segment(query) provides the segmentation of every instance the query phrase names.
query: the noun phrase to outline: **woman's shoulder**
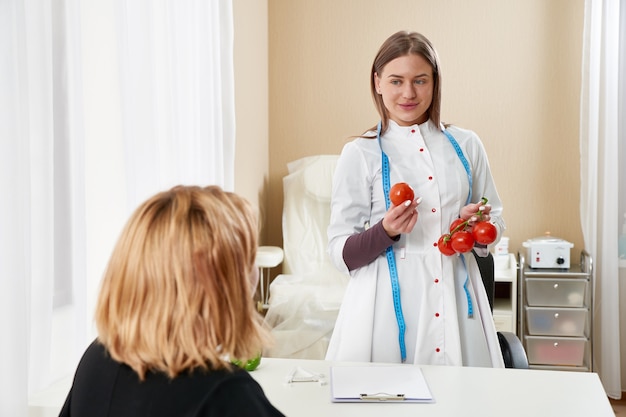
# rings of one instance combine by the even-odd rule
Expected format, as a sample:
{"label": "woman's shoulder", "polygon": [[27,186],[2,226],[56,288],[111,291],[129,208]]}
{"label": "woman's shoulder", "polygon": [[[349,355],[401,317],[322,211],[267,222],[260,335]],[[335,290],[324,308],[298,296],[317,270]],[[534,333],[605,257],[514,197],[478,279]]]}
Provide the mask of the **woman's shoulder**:
{"label": "woman's shoulder", "polygon": [[91,341],[91,343],[84,352],[80,362],[80,366],[87,367],[102,367],[113,363],[117,364],[111,357],[106,348],[98,339]]}
{"label": "woman's shoulder", "polygon": [[476,132],[472,130],[453,125],[446,125],[446,131],[449,132],[459,145],[472,159],[479,158],[486,155],[486,152],[482,141]]}
{"label": "woman's shoulder", "polygon": [[375,154],[379,153],[379,145],[375,135],[373,138],[366,136],[359,136],[353,138],[349,141],[345,143],[341,152],[344,157],[348,155],[350,156],[354,156],[358,155],[361,156],[369,154]]}
{"label": "woman's shoulder", "polygon": [[465,128],[452,124],[444,125],[446,131],[450,133],[456,140],[480,140],[479,137],[475,131]]}
{"label": "woman's shoulder", "polygon": [[377,135],[376,131],[367,131],[360,135],[354,136],[346,144],[352,143],[361,146],[378,146]]}

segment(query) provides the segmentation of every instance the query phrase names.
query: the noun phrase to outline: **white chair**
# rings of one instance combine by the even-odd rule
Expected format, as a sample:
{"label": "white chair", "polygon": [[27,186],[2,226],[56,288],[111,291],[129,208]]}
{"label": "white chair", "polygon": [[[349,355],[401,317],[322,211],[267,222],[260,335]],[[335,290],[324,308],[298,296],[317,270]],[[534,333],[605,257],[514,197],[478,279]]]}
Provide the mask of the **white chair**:
{"label": "white chair", "polygon": [[330,202],[333,174],[338,155],[318,155],[297,160],[288,164],[288,175],[283,178],[284,195],[283,216],[283,273],[275,278],[270,285],[270,300],[265,319],[272,329],[276,342],[272,348],[264,352],[264,356],[294,358],[323,359],[331,336],[349,276],[339,272],[331,263],[327,250],[327,229],[330,218]]}

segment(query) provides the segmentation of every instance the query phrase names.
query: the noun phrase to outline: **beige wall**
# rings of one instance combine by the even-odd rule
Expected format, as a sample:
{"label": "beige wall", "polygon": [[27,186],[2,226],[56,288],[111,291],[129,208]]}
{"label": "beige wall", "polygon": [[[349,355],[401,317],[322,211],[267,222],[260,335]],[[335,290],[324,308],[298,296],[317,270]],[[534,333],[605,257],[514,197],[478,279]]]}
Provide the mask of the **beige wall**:
{"label": "beige wall", "polygon": [[[268,12],[266,0],[233,0],[234,28],[234,52],[236,136],[235,177],[235,191],[245,197],[259,207],[262,227],[264,223],[268,187],[269,155],[268,68]],[[261,243],[266,240],[264,227],[261,234]]]}
{"label": "beige wall", "polygon": [[267,244],[281,245],[282,177],[287,174],[287,162],[309,155],[339,153],[348,136],[357,134],[376,123],[378,118],[369,95],[368,77],[372,59],[382,41],[393,32],[403,29],[420,31],[433,41],[439,52],[443,68],[443,120],[476,131],[482,139],[489,155],[492,170],[504,205],[511,251],[520,250],[522,241],[549,231],[574,243],[574,251],[581,251],[583,243],[579,215],[579,98],[584,0],[443,0],[386,0],[268,0],[269,34],[269,188],[267,203]]}

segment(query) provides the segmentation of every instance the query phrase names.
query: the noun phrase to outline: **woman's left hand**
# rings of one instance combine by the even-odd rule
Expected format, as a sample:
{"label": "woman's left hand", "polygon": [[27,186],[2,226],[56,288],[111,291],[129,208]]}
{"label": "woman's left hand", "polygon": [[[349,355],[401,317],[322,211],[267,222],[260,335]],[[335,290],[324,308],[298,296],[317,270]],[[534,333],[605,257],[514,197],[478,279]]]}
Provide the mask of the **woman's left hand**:
{"label": "woman's left hand", "polygon": [[479,202],[469,204],[463,207],[460,212],[460,218],[467,220],[470,226],[477,222],[482,221],[486,221],[490,220],[491,205]]}

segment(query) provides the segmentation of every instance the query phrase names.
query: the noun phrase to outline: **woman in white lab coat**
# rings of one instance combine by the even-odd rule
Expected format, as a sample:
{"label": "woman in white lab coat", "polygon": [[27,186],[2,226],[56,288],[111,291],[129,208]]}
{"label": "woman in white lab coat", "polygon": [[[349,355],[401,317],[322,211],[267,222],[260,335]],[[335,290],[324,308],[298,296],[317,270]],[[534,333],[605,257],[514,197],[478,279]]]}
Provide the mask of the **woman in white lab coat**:
{"label": "woman in white lab coat", "polygon": [[[496,225],[499,237],[504,229],[501,203],[490,170],[484,147],[475,133],[455,126],[444,127],[440,120],[441,76],[437,54],[428,39],[416,32],[398,32],[384,42],[373,63],[371,74],[371,91],[382,121],[377,126],[344,146],[334,174],[330,224],[328,230],[330,256],[337,268],[351,275],[326,356],[327,360],[499,367],[504,366],[488,300],[473,253],[443,256],[437,247],[438,237],[448,232],[452,222],[459,217],[470,221],[489,220]],[[395,206],[387,201],[389,186],[399,182],[409,183],[415,191],[415,199]],[[487,247],[476,247],[477,254],[487,255]],[[488,205],[481,204],[481,197],[488,198]]]}

